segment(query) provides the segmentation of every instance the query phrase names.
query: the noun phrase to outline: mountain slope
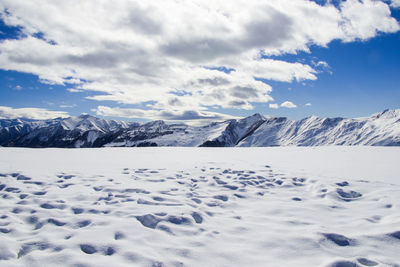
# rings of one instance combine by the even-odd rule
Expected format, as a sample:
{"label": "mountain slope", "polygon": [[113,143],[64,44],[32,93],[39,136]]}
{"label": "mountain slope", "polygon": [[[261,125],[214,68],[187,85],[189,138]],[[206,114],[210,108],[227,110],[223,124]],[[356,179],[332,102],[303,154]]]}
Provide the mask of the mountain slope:
{"label": "mountain slope", "polygon": [[243,147],[280,146],[310,146],[333,145],[363,145],[386,146],[400,146],[400,110],[386,110],[368,117],[352,119],[338,118],[321,118],[313,116],[297,121],[282,117],[267,117],[257,114],[238,120],[230,120],[222,122],[215,122],[203,127],[196,127],[183,124],[167,124],[163,121],[154,121],[143,124],[101,119],[88,115],[82,115],[78,117],[62,118],[42,121],[22,119],[6,120],[0,120],[0,146],[33,147],[59,147],[63,148],[86,147],[177,146],[230,147],[239,146]]}
{"label": "mountain slope", "polygon": [[240,120],[233,120],[227,125],[226,129],[222,132],[220,136],[211,140],[205,142],[200,146],[217,147],[229,147],[236,146],[240,141],[253,133],[258,127],[264,123],[265,118],[259,114],[255,114],[251,116]]}
{"label": "mountain slope", "polygon": [[237,146],[260,146],[291,146],[289,145],[304,146],[335,145],[369,145],[396,146],[400,146],[400,110],[385,110],[385,111],[375,114],[370,117],[366,118],[347,119],[341,118],[319,118],[314,116],[297,121],[290,120],[285,118],[274,118],[268,119],[250,136],[240,142]]}

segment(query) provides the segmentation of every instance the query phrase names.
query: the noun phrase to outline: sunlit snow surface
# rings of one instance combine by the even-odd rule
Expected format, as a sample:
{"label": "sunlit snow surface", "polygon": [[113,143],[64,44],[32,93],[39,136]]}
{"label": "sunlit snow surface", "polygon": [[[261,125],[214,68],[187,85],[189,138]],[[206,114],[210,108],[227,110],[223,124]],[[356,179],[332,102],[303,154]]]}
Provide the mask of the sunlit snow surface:
{"label": "sunlit snow surface", "polygon": [[400,147],[277,147],[273,148],[114,148],[92,149],[34,149],[0,148],[0,266],[343,266],[400,266]]}

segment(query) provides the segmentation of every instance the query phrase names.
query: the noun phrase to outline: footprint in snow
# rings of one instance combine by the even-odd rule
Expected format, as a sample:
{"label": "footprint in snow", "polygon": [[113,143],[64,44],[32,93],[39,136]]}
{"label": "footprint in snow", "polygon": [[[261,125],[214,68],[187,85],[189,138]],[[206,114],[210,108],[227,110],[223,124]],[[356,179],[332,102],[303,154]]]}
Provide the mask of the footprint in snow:
{"label": "footprint in snow", "polygon": [[343,235],[334,233],[323,233],[322,235],[328,240],[334,243],[339,246],[349,246],[355,243],[355,240],[349,238]]}
{"label": "footprint in snow", "polygon": [[343,189],[339,188],[338,187],[336,191],[340,198],[341,199],[347,202],[359,199],[361,196],[362,198],[362,194],[358,192],[350,190],[351,191],[344,191]]}

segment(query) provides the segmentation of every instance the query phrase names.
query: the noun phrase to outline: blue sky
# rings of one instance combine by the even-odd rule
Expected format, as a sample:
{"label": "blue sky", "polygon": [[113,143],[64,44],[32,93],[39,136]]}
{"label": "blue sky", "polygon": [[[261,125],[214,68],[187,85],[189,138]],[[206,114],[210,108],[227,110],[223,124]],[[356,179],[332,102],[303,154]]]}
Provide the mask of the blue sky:
{"label": "blue sky", "polygon": [[[155,2],[150,6],[128,1],[117,1],[113,7],[115,18],[105,16],[109,7],[90,1],[78,10],[48,0],[38,9],[24,1],[13,0],[0,4],[0,118],[11,118],[23,116],[37,119],[88,113],[100,117],[139,121],[158,119],[196,124],[251,115],[255,113],[298,119],[313,115],[325,117],[362,117],[388,108],[398,109],[400,101],[400,31],[400,5],[398,1],[337,1],[333,4],[307,1],[287,2],[288,8],[281,9],[278,2],[272,1],[260,8],[259,1],[247,1],[247,6],[227,7],[213,3],[190,1],[192,5],[179,4],[172,13],[167,11],[173,1]],[[50,9],[65,16],[44,15]],[[190,13],[194,23],[182,24]],[[308,21],[303,12],[308,9],[313,14]],[[210,15],[204,9],[216,11]]]}

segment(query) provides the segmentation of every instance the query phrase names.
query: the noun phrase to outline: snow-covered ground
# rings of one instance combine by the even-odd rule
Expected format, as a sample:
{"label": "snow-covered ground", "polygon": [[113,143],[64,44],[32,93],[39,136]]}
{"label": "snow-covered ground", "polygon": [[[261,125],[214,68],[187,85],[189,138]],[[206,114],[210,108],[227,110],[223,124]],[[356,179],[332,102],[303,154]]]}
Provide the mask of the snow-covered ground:
{"label": "snow-covered ground", "polygon": [[0,148],[0,266],[342,266],[400,266],[400,147],[343,147],[210,148],[113,148],[91,149],[44,149]]}

